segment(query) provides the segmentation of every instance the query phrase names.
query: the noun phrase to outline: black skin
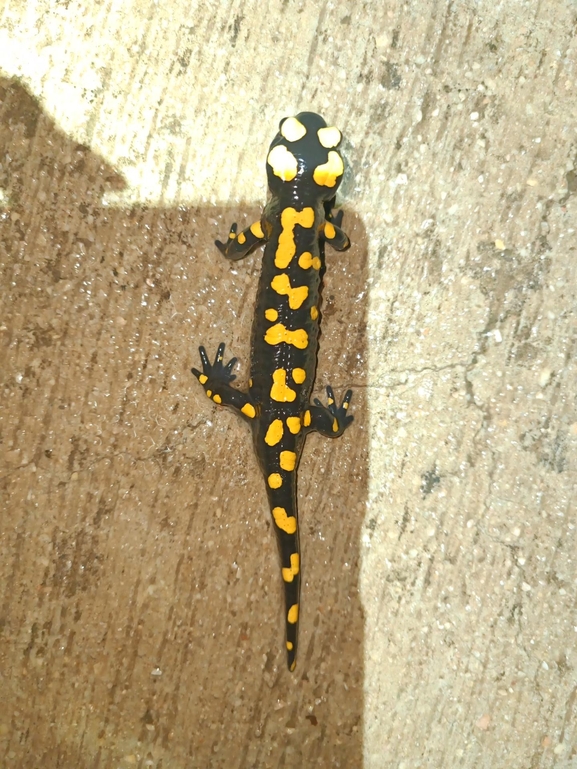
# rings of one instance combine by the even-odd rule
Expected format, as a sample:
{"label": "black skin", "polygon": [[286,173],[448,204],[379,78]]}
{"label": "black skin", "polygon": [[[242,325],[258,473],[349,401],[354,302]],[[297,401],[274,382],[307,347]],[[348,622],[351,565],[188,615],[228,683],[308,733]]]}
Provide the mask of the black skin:
{"label": "black skin", "polygon": [[[328,437],[338,437],[354,420],[347,410],[353,393],[349,389],[338,407],[331,387],[327,387],[327,406],[317,399],[309,403],[316,372],[320,315],[318,311],[322,278],[325,268],[325,242],[338,251],[349,249],[350,241],[341,228],[343,211],[333,215],[334,197],[340,176],[332,187],[320,187],[313,178],[314,168],[327,162],[328,150],[319,143],[317,130],[326,126],[325,120],[313,113],[300,113],[296,118],[306,129],[305,136],[296,141],[287,141],[279,130],[269,150],[282,143],[298,160],[298,172],[293,180],[283,182],[266,162],[271,197],[263,212],[260,223],[236,235],[236,223],[231,226],[227,243],[216,241],[216,246],[227,259],[235,261],[245,257],[260,245],[265,245],[252,331],[251,376],[248,393],[231,386],[236,357],[224,364],[224,343],[219,345],[214,362],[210,362],[204,347],[199,347],[203,372],[193,367],[192,372],[201,382],[206,392],[215,402],[234,408],[251,426],[256,455],[265,479],[280,554],[285,596],[287,659],[289,670],[294,670],[298,638],[298,623],[291,608],[299,605],[301,577],[296,485],[296,473],[306,435],[315,430]],[[296,252],[285,267],[275,263],[281,232],[287,238],[287,228],[281,218],[288,208],[298,215],[305,209],[313,209],[307,227],[297,223],[291,227]],[[270,286],[279,275],[292,288],[308,287],[306,298],[298,307],[290,308],[288,295]],[[296,331],[299,341],[265,339],[280,325],[290,333]],[[303,252],[320,261],[320,267],[298,265]],[[325,232],[326,223],[335,232],[330,241]],[[294,433],[288,426],[300,425]],[[297,555],[297,569],[291,569]],[[282,430],[273,432],[280,422]]]}

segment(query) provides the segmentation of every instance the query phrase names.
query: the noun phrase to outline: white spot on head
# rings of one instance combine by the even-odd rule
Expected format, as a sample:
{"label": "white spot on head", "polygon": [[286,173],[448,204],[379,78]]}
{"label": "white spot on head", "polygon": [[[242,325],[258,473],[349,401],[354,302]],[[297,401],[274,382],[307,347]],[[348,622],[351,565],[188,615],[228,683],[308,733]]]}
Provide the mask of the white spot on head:
{"label": "white spot on head", "polygon": [[280,129],[281,135],[288,141],[293,142],[297,141],[306,135],[306,128],[296,117],[289,117],[282,122]]}
{"label": "white spot on head", "polygon": [[321,145],[328,149],[335,147],[340,143],[342,136],[340,130],[333,126],[320,128],[317,133]]}
{"label": "white spot on head", "polygon": [[268,153],[267,162],[271,167],[275,175],[283,181],[292,181],[297,174],[298,168],[297,158],[283,145],[277,145]]}

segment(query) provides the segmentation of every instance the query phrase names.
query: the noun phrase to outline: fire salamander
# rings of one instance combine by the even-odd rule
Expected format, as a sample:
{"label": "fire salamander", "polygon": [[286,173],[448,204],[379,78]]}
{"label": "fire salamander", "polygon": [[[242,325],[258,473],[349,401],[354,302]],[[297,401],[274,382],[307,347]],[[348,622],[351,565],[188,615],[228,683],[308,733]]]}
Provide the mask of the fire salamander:
{"label": "fire salamander", "polygon": [[343,158],[337,149],[341,141],[341,132],[313,112],[302,112],[296,116],[283,119],[269,149],[266,166],[271,195],[260,219],[239,234],[233,223],[226,243],[215,241],[218,248],[229,261],[242,259],[258,246],[265,244],[252,331],[251,373],[248,392],[242,392],[231,386],[236,357],[223,364],[225,344],[219,344],[214,362],[210,362],[204,347],[199,348],[203,371],[191,368],[208,397],[218,404],[233,407],[251,425],[256,454],[265,479],[270,507],[279,546],[285,597],[286,644],[289,671],[294,671],[296,663],[301,568],[297,509],[296,472],[307,433],[315,430],[329,437],[339,437],[354,418],[347,413],[353,391],[347,391],[340,406],[336,404],[332,388],[326,387],[328,401],[326,407],[317,398],[312,405],[309,400],[316,372],[319,329],[321,280],[325,267],[324,244],[328,243],[339,252],[349,248],[351,242],[341,228],[342,212],[332,215],[336,192],[344,172]]}

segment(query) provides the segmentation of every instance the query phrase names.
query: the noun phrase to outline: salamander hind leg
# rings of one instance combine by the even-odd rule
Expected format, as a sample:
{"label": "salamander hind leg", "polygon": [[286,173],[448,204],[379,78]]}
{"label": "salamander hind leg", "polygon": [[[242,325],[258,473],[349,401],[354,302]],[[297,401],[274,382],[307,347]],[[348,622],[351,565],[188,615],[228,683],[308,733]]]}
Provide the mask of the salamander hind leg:
{"label": "salamander hind leg", "polygon": [[308,418],[306,411],[303,423],[310,431],[316,431],[328,437],[339,437],[344,431],[352,422],[354,417],[348,414],[348,410],[352,395],[352,390],[347,391],[340,406],[336,405],[334,393],[331,387],[327,386],[326,390],[327,394],[327,407],[318,399],[314,400],[314,406],[310,407]]}
{"label": "salamander hind leg", "polygon": [[236,222],[232,224],[230,229],[228,238],[226,244],[216,239],[215,244],[221,253],[228,259],[234,261],[242,259],[258,246],[265,242],[265,238],[260,221],[253,223],[250,227],[237,234],[237,227]]}
{"label": "salamander hind leg", "polygon": [[193,367],[191,371],[197,378],[203,387],[207,396],[212,399],[215,403],[235,408],[249,421],[255,418],[256,410],[249,396],[229,385],[237,377],[231,373],[238,359],[233,357],[226,365],[223,363],[225,344],[221,343],[218,347],[214,363],[210,363],[204,346],[199,347],[200,356],[202,364],[202,372]]}

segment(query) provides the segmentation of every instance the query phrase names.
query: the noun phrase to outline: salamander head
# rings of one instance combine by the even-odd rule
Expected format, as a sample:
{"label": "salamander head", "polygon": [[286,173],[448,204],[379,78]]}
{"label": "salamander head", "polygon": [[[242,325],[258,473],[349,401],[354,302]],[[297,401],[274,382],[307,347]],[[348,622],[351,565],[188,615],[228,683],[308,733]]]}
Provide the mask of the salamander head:
{"label": "salamander head", "polygon": [[329,127],[321,116],[311,112],[301,112],[295,117],[284,118],[280,123],[278,133],[271,143],[267,157],[267,171],[269,187],[273,195],[286,196],[309,203],[313,200],[325,201],[333,198],[342,178],[344,167],[343,159],[337,149],[342,137],[340,131],[335,127]]}

